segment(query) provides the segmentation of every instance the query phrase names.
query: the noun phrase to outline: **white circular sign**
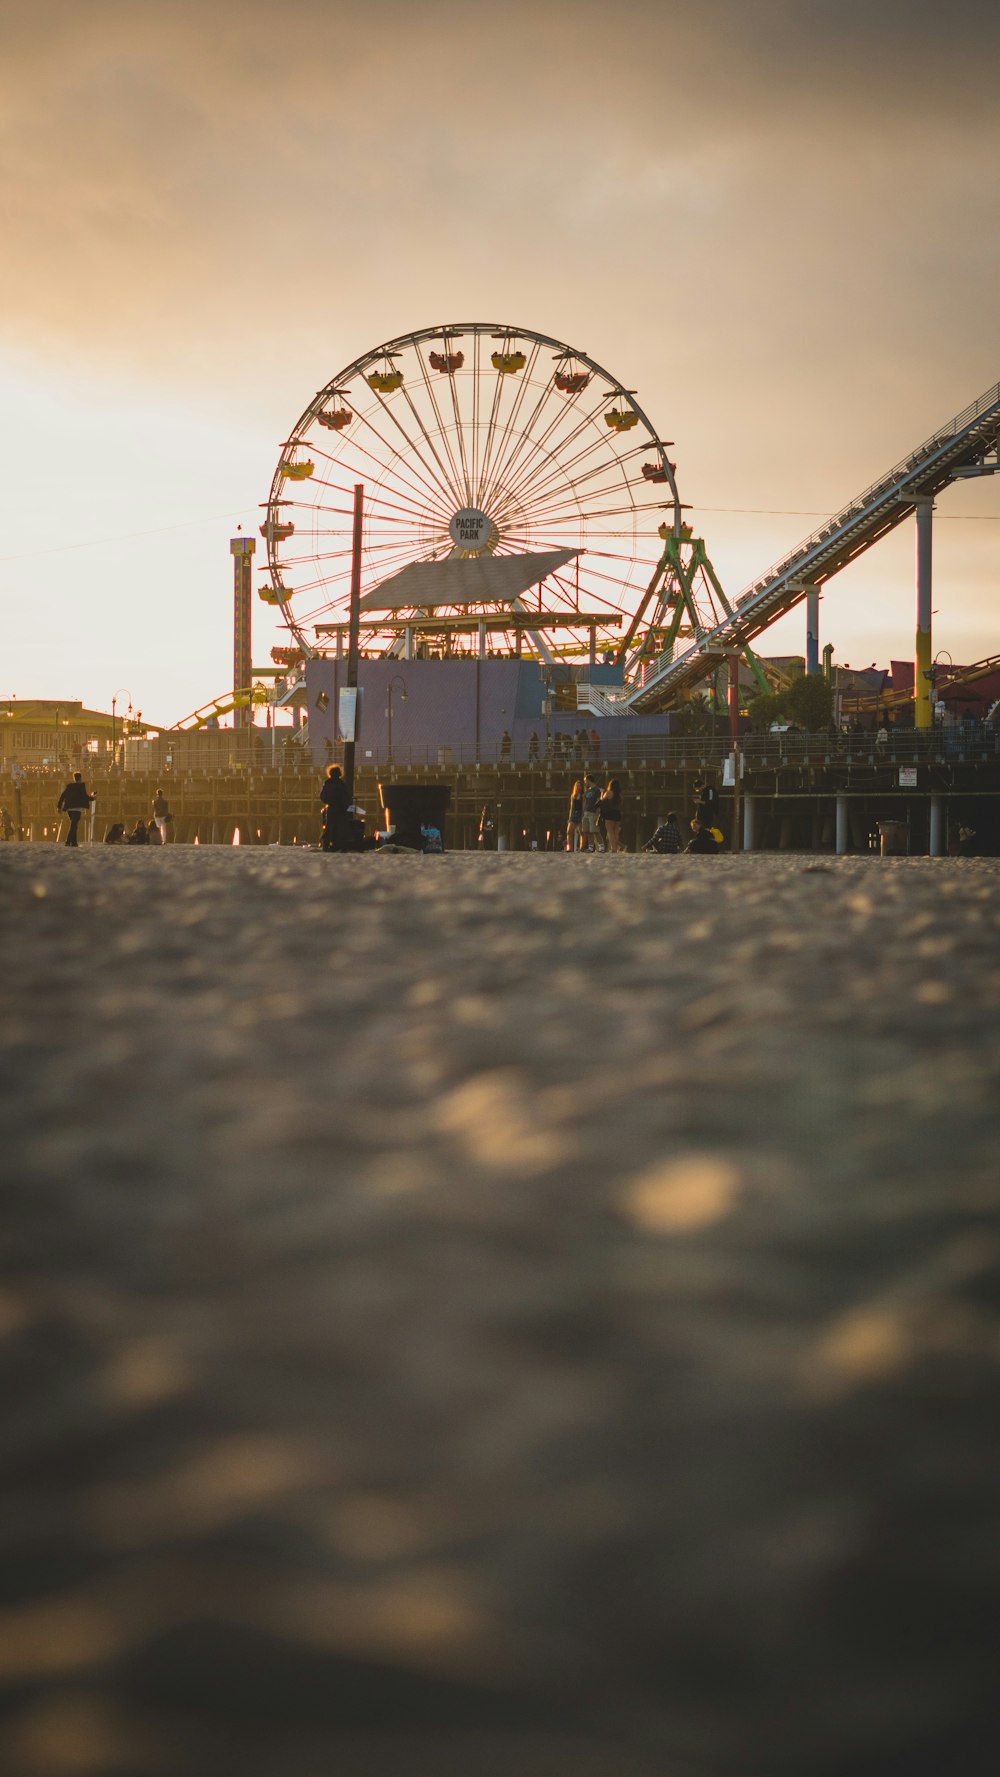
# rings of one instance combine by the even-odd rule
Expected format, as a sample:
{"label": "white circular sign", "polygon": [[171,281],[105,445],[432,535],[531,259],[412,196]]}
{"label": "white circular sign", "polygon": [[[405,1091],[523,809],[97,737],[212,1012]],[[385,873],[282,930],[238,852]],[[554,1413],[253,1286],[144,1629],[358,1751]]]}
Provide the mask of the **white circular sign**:
{"label": "white circular sign", "polygon": [[459,549],[472,551],[484,549],[490,542],[493,531],[492,522],[486,513],[476,508],[464,508],[457,511],[452,518],[449,525],[449,532],[453,542]]}

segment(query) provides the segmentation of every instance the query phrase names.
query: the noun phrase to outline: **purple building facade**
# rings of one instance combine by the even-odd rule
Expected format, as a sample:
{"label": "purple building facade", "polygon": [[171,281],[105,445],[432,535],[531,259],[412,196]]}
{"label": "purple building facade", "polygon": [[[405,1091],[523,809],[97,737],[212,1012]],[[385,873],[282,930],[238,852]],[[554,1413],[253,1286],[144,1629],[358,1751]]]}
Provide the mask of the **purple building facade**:
{"label": "purple building facade", "polygon": [[[623,751],[627,735],[664,736],[670,732],[669,714],[600,717],[572,708],[559,708],[560,687],[581,676],[579,670],[558,666],[549,671],[536,662],[506,657],[401,660],[382,657],[360,661],[361,721],[356,757],[358,765],[382,765],[391,757],[395,764],[494,763],[501,757],[505,734],[510,737],[510,757],[524,763],[537,745],[540,755],[566,735],[571,741],[581,730],[598,733],[597,757]],[[312,757],[319,766],[331,757],[337,741],[336,715],[340,689],[346,684],[347,660],[327,657],[306,662],[308,732]],[[622,684],[620,669],[608,665],[586,669],[587,682],[612,689]]]}

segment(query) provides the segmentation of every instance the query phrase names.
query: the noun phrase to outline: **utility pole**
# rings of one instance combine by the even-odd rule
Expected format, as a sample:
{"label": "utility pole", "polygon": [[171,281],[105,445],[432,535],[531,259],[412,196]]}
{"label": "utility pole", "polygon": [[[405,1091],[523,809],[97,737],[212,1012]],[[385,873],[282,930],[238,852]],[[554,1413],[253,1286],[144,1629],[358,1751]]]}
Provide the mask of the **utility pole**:
{"label": "utility pole", "polygon": [[364,484],[354,484],[353,542],[349,616],[349,639],[346,686],[349,695],[345,698],[342,691],[341,700],[346,706],[349,732],[345,732],[344,759],[344,779],[348,792],[348,804],[354,803],[355,753],[360,723],[358,676],[362,531]]}

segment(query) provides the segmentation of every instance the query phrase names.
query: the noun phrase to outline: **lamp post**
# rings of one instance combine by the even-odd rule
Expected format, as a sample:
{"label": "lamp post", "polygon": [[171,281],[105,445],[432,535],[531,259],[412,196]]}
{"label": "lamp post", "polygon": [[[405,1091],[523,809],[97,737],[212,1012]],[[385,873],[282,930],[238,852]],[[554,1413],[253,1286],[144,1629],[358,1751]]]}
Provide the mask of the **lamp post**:
{"label": "lamp post", "polygon": [[120,687],[113,694],[111,700],[111,745],[112,765],[116,764],[116,713],[118,696],[122,693],[129,699],[128,708],[131,714],[132,704],[131,694],[128,688]]}
{"label": "lamp post", "polygon": [[387,748],[387,765],[391,766],[393,762],[392,717],[392,696],[394,688],[400,686],[402,701],[408,701],[408,694],[404,678],[397,674],[390,679],[387,688],[387,705],[386,712],[388,729]]}

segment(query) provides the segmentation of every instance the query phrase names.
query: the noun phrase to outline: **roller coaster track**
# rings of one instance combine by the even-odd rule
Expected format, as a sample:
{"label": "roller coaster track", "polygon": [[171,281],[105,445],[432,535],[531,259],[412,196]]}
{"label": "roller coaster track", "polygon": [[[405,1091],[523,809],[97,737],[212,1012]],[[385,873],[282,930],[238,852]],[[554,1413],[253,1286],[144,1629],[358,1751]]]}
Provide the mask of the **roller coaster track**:
{"label": "roller coaster track", "polygon": [[617,707],[639,713],[656,711],[707,676],[729,652],[740,650],[803,599],[808,587],[820,586],[903,522],[924,498],[933,498],[970,467],[979,464],[1000,445],[1000,387],[998,383],[936,432],[905,459],[753,581],[737,599],[732,614],[650,678]]}
{"label": "roller coaster track", "polygon": [[172,731],[184,731],[205,727],[211,722],[235,710],[268,703],[268,693],[264,687],[255,685],[235,693],[227,691],[174,724]]}

